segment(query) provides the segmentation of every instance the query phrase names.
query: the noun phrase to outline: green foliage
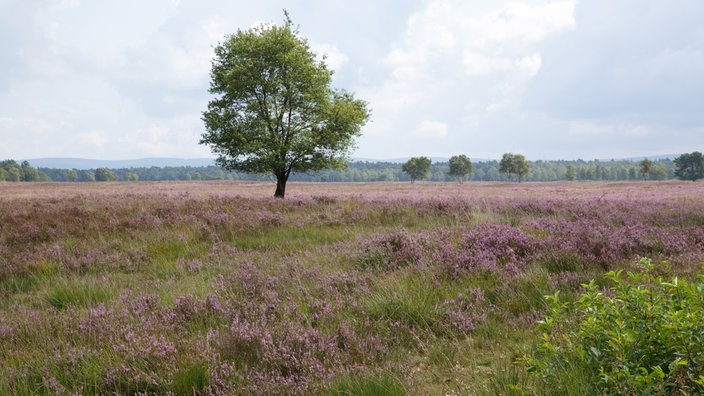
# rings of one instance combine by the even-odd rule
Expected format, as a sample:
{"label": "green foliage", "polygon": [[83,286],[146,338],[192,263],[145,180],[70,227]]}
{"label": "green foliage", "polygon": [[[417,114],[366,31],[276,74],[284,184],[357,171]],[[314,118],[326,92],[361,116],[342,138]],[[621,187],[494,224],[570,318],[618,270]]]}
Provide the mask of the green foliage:
{"label": "green foliage", "polygon": [[653,162],[646,158],[640,162],[640,170],[639,172],[644,180],[646,180],[648,176],[651,172],[653,170],[654,164]]}
{"label": "green foliage", "polygon": [[412,182],[416,181],[415,180],[427,178],[430,170],[431,160],[426,157],[423,156],[419,157],[413,157],[406,162],[402,166],[402,171],[406,173],[410,176]]}
{"label": "green foliage", "polygon": [[13,160],[5,160],[0,163],[0,181],[9,181],[13,182],[24,181],[45,181],[49,178],[44,174],[39,172],[36,168],[32,167],[28,161],[24,161],[20,164]]}
{"label": "green foliage", "polygon": [[691,283],[676,277],[667,280],[655,274],[662,269],[643,258],[639,264],[644,268],[638,273],[609,272],[606,276],[615,285],[605,291],[597,287],[594,281],[584,286],[586,290],[577,301],[570,303],[561,302],[557,294],[548,297],[549,311],[537,328],[543,332],[543,338],[533,354],[524,359],[528,370],[541,378],[549,388],[557,394],[573,393],[628,394],[639,395],[662,394],[704,394],[704,324],[701,319],[704,315],[704,276],[700,275]]}
{"label": "green foliage", "polygon": [[577,177],[577,175],[576,168],[572,165],[568,165],[567,169],[565,173],[565,178],[569,181],[575,181]]}
{"label": "green foliage", "polygon": [[217,163],[224,168],[259,174],[273,174],[277,179],[276,197],[284,197],[286,183],[291,172],[305,172],[344,167],[347,157],[369,116],[368,104],[346,92],[333,90],[330,86],[332,73],[323,61],[317,61],[306,40],[294,28],[287,14],[284,26],[260,26],[244,31],[240,30],[215,48],[215,57],[212,63],[210,92],[218,96],[209,103],[202,117],[207,129],[199,143],[209,145],[218,156]]}
{"label": "green foliage", "polygon": [[682,180],[688,180],[695,181],[704,177],[704,157],[701,152],[694,152],[686,154],[682,154],[673,161],[676,168],[674,174],[677,177]]}
{"label": "green foliage", "polygon": [[472,173],[472,162],[466,155],[462,154],[463,155],[454,156],[449,159],[449,170],[448,175],[455,178],[459,180],[460,184],[464,180],[465,176]]}
{"label": "green foliage", "polygon": [[40,178],[37,169],[31,166],[28,161],[23,161],[21,164],[22,177],[22,181],[39,181]]}
{"label": "green foliage", "polygon": [[502,173],[508,173],[509,175],[513,174],[517,175],[519,182],[528,175],[530,170],[530,166],[523,155],[519,154],[505,153],[502,158],[500,162],[500,167],[499,171]]}
{"label": "green foliage", "polygon": [[[590,161],[577,160],[571,161],[530,161],[530,173],[523,180],[529,181],[590,180],[639,180],[638,162],[628,160],[610,161],[604,162],[596,160]],[[271,175],[252,174],[234,170],[224,170],[216,166],[171,166],[157,167],[149,167],[111,168],[119,181],[211,180],[247,180],[270,181]],[[407,181],[411,178],[402,171],[402,164],[388,162],[351,161],[345,169],[334,169],[330,168],[310,173],[292,173],[288,181],[321,182],[362,182],[385,181]],[[477,181],[509,181],[509,175],[500,173],[499,161],[482,161],[472,163],[472,173],[466,176],[464,180]],[[95,170],[39,168],[40,179],[45,173],[50,181],[88,181],[87,172],[94,176]],[[671,178],[674,171],[673,161],[668,159],[652,160],[654,166],[648,176],[652,180],[663,180]],[[440,182],[453,181],[448,162],[433,162],[430,168],[427,180]],[[7,171],[0,166],[0,181],[8,179]]]}
{"label": "green foliage", "polygon": [[117,180],[117,177],[114,172],[111,171],[106,168],[102,167],[95,170],[95,180],[98,181],[113,181]]}

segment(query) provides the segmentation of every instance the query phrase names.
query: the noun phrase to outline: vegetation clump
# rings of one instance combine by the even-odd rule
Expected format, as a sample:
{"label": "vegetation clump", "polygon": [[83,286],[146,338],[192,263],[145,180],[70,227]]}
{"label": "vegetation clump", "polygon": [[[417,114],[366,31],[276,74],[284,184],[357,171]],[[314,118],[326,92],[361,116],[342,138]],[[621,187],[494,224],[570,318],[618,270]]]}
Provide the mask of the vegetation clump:
{"label": "vegetation clump", "polygon": [[670,271],[663,267],[651,263],[650,259],[641,259],[639,272],[610,271],[604,276],[614,285],[604,290],[593,281],[584,285],[585,290],[575,302],[562,302],[557,294],[548,297],[548,313],[537,327],[544,335],[533,354],[525,359],[528,370],[540,378],[552,394],[611,394],[634,395],[667,394],[704,394],[704,323],[701,319],[704,315],[704,275],[700,274],[691,282],[676,276],[667,278],[657,273]]}

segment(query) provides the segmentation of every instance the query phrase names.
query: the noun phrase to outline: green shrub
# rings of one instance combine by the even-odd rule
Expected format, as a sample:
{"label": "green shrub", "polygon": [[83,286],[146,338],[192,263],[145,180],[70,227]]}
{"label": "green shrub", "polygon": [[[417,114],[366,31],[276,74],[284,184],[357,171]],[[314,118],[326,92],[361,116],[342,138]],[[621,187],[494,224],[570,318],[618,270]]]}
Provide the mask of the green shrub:
{"label": "green shrub", "polygon": [[675,277],[669,280],[655,274],[658,269],[647,259],[641,259],[643,270],[637,273],[610,272],[605,276],[615,284],[610,289],[600,290],[592,281],[578,300],[572,303],[561,303],[557,294],[547,298],[549,305],[548,313],[537,328],[544,332],[542,341],[525,360],[528,371],[540,377],[551,391],[557,394],[626,394],[633,395],[666,394],[704,394],[704,278],[701,274],[691,283]]}

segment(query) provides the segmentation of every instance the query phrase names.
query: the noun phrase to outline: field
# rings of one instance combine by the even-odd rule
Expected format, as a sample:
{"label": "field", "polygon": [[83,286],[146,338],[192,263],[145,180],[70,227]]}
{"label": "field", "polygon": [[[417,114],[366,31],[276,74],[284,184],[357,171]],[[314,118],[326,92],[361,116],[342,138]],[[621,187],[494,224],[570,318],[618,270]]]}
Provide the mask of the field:
{"label": "field", "polygon": [[233,182],[143,182],[135,183],[0,183],[0,380],[0,394],[331,394],[336,395],[401,394],[551,394],[519,361],[541,341],[536,325],[546,312],[546,295],[559,294],[566,301],[575,300],[592,279],[597,288],[609,287],[608,270],[634,270],[642,257],[667,264],[662,271],[693,280],[704,260],[704,183],[682,182],[554,183],[397,183],[343,184],[289,183],[286,200],[273,199],[274,184]]}

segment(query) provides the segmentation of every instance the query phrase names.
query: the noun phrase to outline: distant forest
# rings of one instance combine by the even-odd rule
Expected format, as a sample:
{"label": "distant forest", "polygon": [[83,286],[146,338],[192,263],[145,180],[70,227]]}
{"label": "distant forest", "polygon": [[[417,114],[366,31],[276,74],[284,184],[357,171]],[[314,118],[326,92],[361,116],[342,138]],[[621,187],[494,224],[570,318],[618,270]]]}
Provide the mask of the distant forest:
{"label": "distant forest", "polygon": [[[44,181],[67,182],[118,181],[230,180],[274,180],[268,175],[255,175],[233,171],[227,171],[215,166],[195,167],[189,166],[177,167],[139,167],[116,169],[101,168],[88,170],[43,168],[34,168],[25,161],[21,163],[12,160],[0,161],[0,181]],[[668,159],[653,160],[654,165],[649,173],[644,175],[640,173],[640,161],[626,160],[601,161],[597,160],[585,161],[581,160],[565,161],[530,161],[530,173],[523,181],[610,180],[636,180],[646,178],[650,180],[664,180],[673,178],[674,168],[673,160]],[[410,181],[409,176],[401,170],[403,164],[391,162],[372,162],[356,161],[350,163],[347,169],[338,171],[330,170],[309,174],[292,174],[290,181],[325,182],[364,182],[387,181]],[[473,162],[473,173],[466,177],[466,181],[516,181],[507,174],[499,173],[499,161]],[[448,175],[449,169],[448,162],[431,163],[429,181],[455,181]]]}

